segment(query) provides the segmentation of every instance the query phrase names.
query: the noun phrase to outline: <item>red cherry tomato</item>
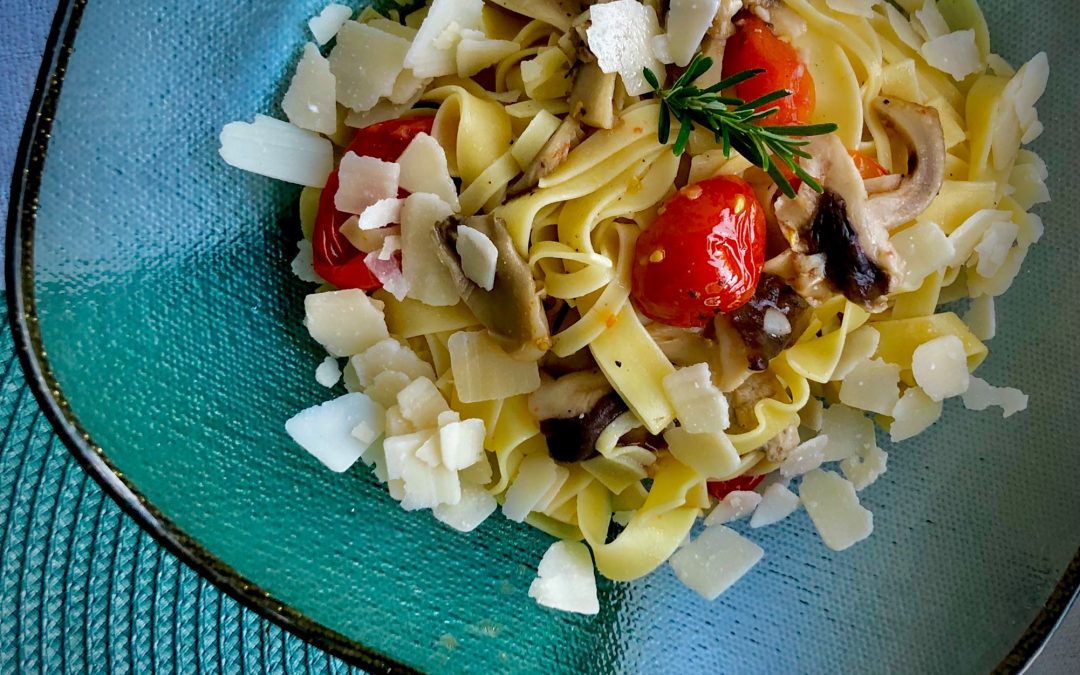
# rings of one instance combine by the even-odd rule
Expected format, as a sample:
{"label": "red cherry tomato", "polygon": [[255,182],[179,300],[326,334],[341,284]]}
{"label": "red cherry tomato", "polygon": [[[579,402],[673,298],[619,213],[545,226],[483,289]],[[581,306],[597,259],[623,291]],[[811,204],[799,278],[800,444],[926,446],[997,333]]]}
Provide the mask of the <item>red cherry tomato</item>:
{"label": "red cherry tomato", "polygon": [[681,327],[702,327],[718,312],[730,312],[747,302],[755,291],[764,261],[766,230],[764,213],[749,184],[736,176],[719,176],[682,189],[664,205],[654,223],[637,240],[632,273],[632,296],[643,313],[654,320]]}
{"label": "red cherry tomato", "polygon": [[849,154],[852,158],[857,169],[864,180],[876,178],[888,175],[888,171],[879,163],[875,159],[856,150],[849,150]]}
{"label": "red cherry tomato", "polygon": [[778,90],[791,91],[790,95],[760,108],[779,107],[779,111],[761,121],[767,125],[783,125],[806,124],[810,119],[816,106],[816,93],[813,78],[794,47],[778,38],[764,21],[752,13],[741,13],[735,19],[736,31],[728,40],[725,47],[722,74],[725,78],[746,70],[761,69],[766,71],[735,86],[737,96],[746,101],[751,101]]}
{"label": "red cherry tomato", "polygon": [[[337,170],[330,175],[321,195],[312,237],[314,269],[323,279],[340,289],[354,288],[372,290],[379,287],[380,283],[364,262],[364,254],[353,246],[340,232],[340,228],[351,215],[337,210],[333,201],[339,185]],[[347,150],[363,156],[371,156],[388,162],[396,161],[415,136],[421,133],[432,133],[433,117],[416,117],[385,121],[359,130]]]}
{"label": "red cherry tomato", "polygon": [[755,476],[750,476],[746,475],[724,481],[708,481],[707,486],[708,492],[714,499],[721,500],[730,493],[736,491],[750,491],[755,489],[765,478],[765,474]]}

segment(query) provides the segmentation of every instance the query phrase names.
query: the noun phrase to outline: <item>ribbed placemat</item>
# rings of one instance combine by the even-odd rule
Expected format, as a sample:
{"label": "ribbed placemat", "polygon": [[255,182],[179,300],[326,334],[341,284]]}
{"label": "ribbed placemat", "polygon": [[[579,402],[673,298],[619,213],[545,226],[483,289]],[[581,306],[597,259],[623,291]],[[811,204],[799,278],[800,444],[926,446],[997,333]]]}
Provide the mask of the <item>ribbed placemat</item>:
{"label": "ribbed placemat", "polygon": [[119,508],[80,467],[53,432],[27,386],[14,350],[6,309],[0,311],[2,326],[0,341],[0,565],[0,673],[125,673],[359,672],[289,634],[236,603],[162,549]]}

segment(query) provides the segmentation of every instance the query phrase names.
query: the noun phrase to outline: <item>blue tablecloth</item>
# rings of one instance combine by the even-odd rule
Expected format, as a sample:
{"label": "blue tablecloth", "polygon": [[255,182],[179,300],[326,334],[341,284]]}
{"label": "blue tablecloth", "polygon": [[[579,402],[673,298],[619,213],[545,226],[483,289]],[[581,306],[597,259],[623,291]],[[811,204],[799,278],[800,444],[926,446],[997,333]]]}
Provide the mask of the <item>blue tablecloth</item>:
{"label": "blue tablecloth", "polygon": [[[115,674],[153,672],[347,672],[347,666],[245,610],[160,548],[89,479],[55,436],[28,389],[14,354],[5,311],[0,311],[0,491],[0,673],[106,672]],[[0,7],[0,170],[0,213],[7,214],[11,168],[56,2],[52,0],[4,0]],[[1080,611],[1073,611],[1068,626],[1057,635],[1032,671],[1033,675],[1071,674],[1080,670]]]}

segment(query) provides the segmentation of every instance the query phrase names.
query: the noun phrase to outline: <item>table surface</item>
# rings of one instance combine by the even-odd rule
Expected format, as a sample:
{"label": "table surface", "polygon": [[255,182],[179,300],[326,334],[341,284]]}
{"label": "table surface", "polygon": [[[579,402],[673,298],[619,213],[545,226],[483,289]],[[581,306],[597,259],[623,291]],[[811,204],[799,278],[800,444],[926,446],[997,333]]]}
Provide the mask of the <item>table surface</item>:
{"label": "table surface", "polygon": [[[191,671],[347,672],[346,666],[239,606],[162,549],[90,480],[54,435],[26,387],[12,345],[5,312],[0,338],[0,398],[0,446],[0,645],[0,672],[141,672],[148,669]],[[7,214],[10,175],[56,0],[3,0],[0,15],[0,102],[0,213]],[[1029,671],[1033,675],[1062,675],[1080,670],[1080,607],[1074,609]]]}

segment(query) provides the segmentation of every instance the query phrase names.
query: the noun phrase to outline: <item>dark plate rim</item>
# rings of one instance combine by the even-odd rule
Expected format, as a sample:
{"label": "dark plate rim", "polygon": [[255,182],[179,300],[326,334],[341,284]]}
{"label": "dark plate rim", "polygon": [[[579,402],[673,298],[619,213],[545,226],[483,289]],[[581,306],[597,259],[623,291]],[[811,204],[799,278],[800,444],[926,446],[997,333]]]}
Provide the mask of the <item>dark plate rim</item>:
{"label": "dark plate rim", "polygon": [[[419,672],[320,624],[278,600],[201,546],[160,512],[126,479],[77,421],[50,369],[38,329],[33,294],[33,236],[41,177],[56,108],[79,23],[88,0],[60,0],[47,42],[14,166],[6,230],[5,255],[6,296],[15,349],[30,388],[54,430],[82,467],[118,505],[163,547],[234,600],[310,644],[369,672],[404,673]],[[1080,594],[1080,554],[1079,550],[1042,608],[1007,655],[994,669],[1000,673],[1023,672],[1031,666]]]}

